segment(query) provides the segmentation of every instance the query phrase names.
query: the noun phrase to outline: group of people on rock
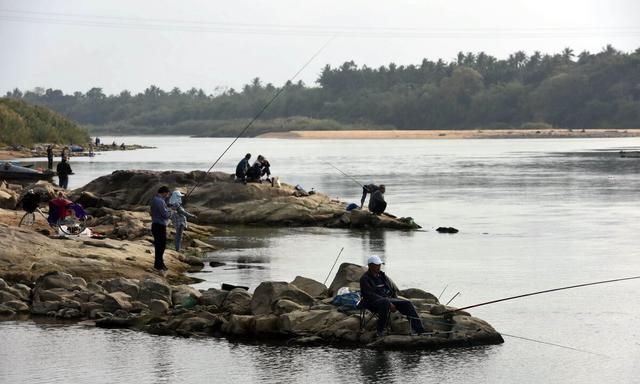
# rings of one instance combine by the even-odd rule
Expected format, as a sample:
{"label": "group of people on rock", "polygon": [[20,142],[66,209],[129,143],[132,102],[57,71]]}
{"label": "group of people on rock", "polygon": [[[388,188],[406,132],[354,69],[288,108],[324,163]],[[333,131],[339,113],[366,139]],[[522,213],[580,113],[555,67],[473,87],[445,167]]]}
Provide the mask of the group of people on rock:
{"label": "group of people on rock", "polygon": [[[183,206],[182,197],[185,196],[183,192],[177,189],[172,192],[167,186],[161,186],[157,191],[156,195],[152,199],[150,205],[150,211],[152,219],[151,231],[154,239],[154,248],[155,252],[154,269],[161,271],[167,270],[163,257],[166,248],[167,240],[167,226],[171,220],[175,228],[175,249],[179,252],[182,246],[182,240],[184,231],[187,227],[187,218],[195,218],[196,216],[186,211]],[[169,198],[168,205],[166,199]]]}
{"label": "group of people on rock", "polygon": [[243,159],[237,164],[235,175],[236,181],[247,183],[247,182],[262,183],[262,177],[266,175],[266,181],[270,182],[273,186],[274,181],[271,177],[270,164],[268,160],[262,155],[258,155],[257,160],[250,166],[251,153],[247,153]]}

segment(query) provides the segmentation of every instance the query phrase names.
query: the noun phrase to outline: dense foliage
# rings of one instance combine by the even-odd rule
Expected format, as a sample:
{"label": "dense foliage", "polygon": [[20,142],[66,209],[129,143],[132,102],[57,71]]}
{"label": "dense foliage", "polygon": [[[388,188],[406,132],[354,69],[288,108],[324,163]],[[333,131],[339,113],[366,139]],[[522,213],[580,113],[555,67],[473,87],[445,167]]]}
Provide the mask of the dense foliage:
{"label": "dense foliage", "polygon": [[29,145],[35,143],[58,143],[62,144],[77,143],[85,143],[90,140],[86,129],[55,112],[41,106],[31,105],[23,101],[7,98],[0,98],[0,143],[11,145]]}
{"label": "dense foliage", "polygon": [[[581,52],[576,58],[571,48],[553,56],[536,52],[529,56],[520,50],[502,61],[484,53],[460,53],[453,62],[423,60],[419,65],[398,66],[393,63],[376,69],[347,62],[336,68],[326,65],[317,81],[319,87],[307,87],[302,82],[284,84],[285,91],[264,113],[262,122],[249,133],[298,129],[345,129],[356,128],[438,129],[543,127],[550,126],[568,128],[640,128],[640,49],[627,54],[608,46],[598,53]],[[177,88],[167,92],[153,85],[135,96],[126,90],[117,95],[106,96],[99,87],[67,96],[59,90],[39,89],[23,93],[19,90],[7,93],[9,97],[20,98],[47,106],[90,127],[94,132],[193,134],[202,135],[233,135],[271,99],[279,89],[270,84],[263,85],[257,77],[240,91],[229,89],[215,95],[207,95],[203,90],[194,88],[185,92]]]}

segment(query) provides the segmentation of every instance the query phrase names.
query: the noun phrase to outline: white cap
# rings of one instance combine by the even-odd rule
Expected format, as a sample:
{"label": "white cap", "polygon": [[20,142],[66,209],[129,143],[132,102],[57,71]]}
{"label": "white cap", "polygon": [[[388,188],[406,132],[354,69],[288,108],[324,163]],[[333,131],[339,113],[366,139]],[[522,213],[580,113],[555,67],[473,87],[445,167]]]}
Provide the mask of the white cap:
{"label": "white cap", "polygon": [[178,196],[183,197],[186,195],[180,190],[176,189],[174,192],[174,194],[175,192]]}
{"label": "white cap", "polygon": [[369,257],[367,261],[367,264],[374,264],[379,265],[384,264],[380,257],[376,255],[373,255]]}

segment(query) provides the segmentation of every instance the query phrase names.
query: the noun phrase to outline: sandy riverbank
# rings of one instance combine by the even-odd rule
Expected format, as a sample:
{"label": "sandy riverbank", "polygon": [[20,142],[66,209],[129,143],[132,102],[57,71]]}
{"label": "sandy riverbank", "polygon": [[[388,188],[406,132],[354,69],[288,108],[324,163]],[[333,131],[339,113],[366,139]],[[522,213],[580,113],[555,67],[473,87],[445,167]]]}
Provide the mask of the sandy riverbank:
{"label": "sandy riverbank", "polygon": [[586,130],[554,129],[512,129],[490,130],[365,130],[343,131],[294,131],[269,133],[257,136],[261,138],[300,139],[493,139],[516,138],[520,139],[527,138],[594,138],[619,137],[640,137],[640,129],[590,129]]}

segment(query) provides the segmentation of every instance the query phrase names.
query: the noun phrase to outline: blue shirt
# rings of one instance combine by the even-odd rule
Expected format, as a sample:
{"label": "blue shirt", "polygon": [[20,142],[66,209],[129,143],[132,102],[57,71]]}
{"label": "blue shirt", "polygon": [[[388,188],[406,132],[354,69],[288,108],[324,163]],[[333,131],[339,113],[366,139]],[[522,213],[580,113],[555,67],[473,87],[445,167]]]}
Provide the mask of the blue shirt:
{"label": "blue shirt", "polygon": [[151,211],[152,223],[159,224],[165,226],[167,226],[171,215],[169,210],[164,199],[161,195],[156,194],[151,201],[150,210]]}

